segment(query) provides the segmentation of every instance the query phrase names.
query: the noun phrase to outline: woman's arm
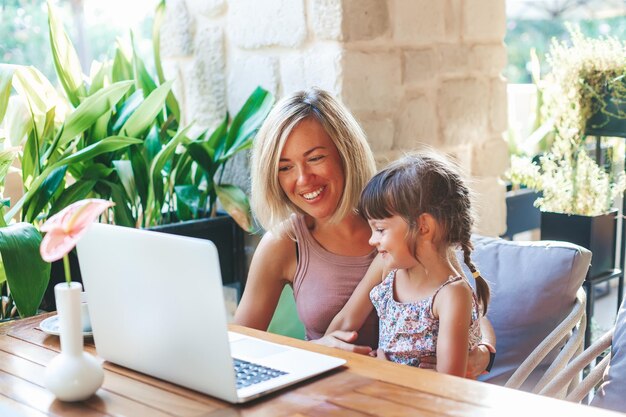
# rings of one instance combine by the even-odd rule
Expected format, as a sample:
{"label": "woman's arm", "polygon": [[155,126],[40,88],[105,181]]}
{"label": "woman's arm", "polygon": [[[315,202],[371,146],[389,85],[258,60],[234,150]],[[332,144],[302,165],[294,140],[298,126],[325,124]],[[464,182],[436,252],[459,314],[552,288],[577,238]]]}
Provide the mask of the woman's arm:
{"label": "woman's arm", "polygon": [[373,287],[380,283],[384,272],[382,258],[378,255],[369,267],[367,272],[354,291],[347,303],[331,322],[326,332],[326,335],[338,330],[349,331],[354,331],[360,329],[373,309],[373,306],[369,298],[369,294]]}
{"label": "woman's arm", "polygon": [[433,312],[439,319],[439,330],[437,344],[437,360],[436,371],[458,376],[465,377],[468,359],[469,333],[472,309],[472,291],[462,280],[448,285],[440,290],[433,304]]}
{"label": "woman's arm", "polygon": [[274,313],[284,285],[293,280],[296,268],[296,243],[287,236],[277,236],[269,232],[264,235],[256,249],[252,260],[244,292],[234,317],[234,323],[261,330],[267,330]]}

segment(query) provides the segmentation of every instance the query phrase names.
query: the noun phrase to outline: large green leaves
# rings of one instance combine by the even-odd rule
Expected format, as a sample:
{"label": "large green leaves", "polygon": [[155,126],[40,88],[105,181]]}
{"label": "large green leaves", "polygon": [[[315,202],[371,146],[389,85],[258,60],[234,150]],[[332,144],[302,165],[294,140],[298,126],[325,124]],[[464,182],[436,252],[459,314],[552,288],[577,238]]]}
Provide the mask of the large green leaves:
{"label": "large green leaves", "polygon": [[225,184],[216,184],[215,187],[217,195],[225,210],[237,223],[241,228],[248,232],[253,232],[252,220],[249,201],[245,193],[240,188],[233,185]]}
{"label": "large green leaves", "polygon": [[63,132],[59,144],[62,145],[95,124],[100,117],[111,110],[115,105],[126,93],[133,83],[130,81],[122,81],[113,84],[99,91],[85,99],[66,119]]}
{"label": "large green leaves", "polygon": [[120,133],[132,137],[139,137],[151,126],[159,112],[163,111],[163,107],[165,99],[170,90],[172,85],[172,81],[168,81],[160,86],[152,92],[136,110],[131,115],[121,128]]}
{"label": "large green leaves", "polygon": [[0,228],[0,251],[10,290],[20,315],[26,317],[36,314],[47,286],[50,274],[50,264],[43,261],[39,253],[39,248],[41,241],[41,234],[29,223],[18,223],[7,227]]}
{"label": "large green leaves", "polygon": [[237,152],[251,146],[251,138],[259,128],[261,124],[268,114],[272,107],[274,102],[274,98],[272,94],[258,86],[257,89],[252,93],[234,119],[229,129],[227,138],[225,143],[223,160],[230,158]]}
{"label": "large green leaves", "polygon": [[7,66],[0,66],[0,123],[1,123],[5,115],[10,95],[14,68]]}
{"label": "large green leaves", "polygon": [[86,96],[86,89],[83,80],[83,74],[77,54],[61,22],[55,14],[53,7],[48,3],[49,34],[53,59],[58,77],[71,103],[75,106],[79,105],[82,98]]}

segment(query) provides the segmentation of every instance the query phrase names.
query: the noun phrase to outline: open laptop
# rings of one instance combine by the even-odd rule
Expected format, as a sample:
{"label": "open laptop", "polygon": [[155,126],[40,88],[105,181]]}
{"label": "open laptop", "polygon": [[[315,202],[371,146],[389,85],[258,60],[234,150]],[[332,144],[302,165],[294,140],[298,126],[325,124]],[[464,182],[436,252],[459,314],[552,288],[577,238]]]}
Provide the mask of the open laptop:
{"label": "open laptop", "polygon": [[234,403],[244,402],[343,365],[346,360],[264,341],[228,331],[218,254],[215,246],[211,241],[131,228],[94,223],[77,244],[80,267],[89,307],[95,345],[99,356],[109,361],[201,392]]}

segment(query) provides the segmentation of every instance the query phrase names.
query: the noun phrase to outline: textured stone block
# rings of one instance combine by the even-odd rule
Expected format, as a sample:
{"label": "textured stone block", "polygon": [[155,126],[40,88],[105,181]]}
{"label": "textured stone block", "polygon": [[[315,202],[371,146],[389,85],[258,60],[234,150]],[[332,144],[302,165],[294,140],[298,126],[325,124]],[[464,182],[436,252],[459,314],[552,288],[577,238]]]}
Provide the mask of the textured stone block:
{"label": "textured stone block", "polygon": [[184,0],[172,0],[167,2],[165,14],[162,26],[160,32],[160,40],[161,56],[164,58],[186,56],[193,53],[193,42],[191,33],[192,21],[188,11]]}
{"label": "textured stone block", "polygon": [[186,0],[187,7],[191,15],[195,16],[216,17],[222,14],[226,11],[226,0]]}
{"label": "textured stone block", "polygon": [[398,42],[410,45],[421,45],[429,43],[441,41],[445,35],[445,1],[419,0],[396,0],[393,10],[393,39]]}
{"label": "textured stone block", "polygon": [[461,42],[462,28],[463,0],[442,0],[445,4],[445,36],[447,41]]}
{"label": "textured stone block", "polygon": [[474,145],[472,149],[472,165],[471,172],[473,175],[487,177],[487,176],[496,177],[503,175],[510,165],[510,159],[508,145],[502,137],[496,137],[485,142]]}
{"label": "textured stone block", "polygon": [[474,195],[473,207],[477,215],[477,220],[475,226],[475,231],[480,234],[487,236],[498,236],[504,233],[506,229],[506,207],[505,198],[506,188],[504,183],[496,177],[473,177],[469,183]]}
{"label": "textured stone block", "polygon": [[500,76],[491,80],[490,85],[489,122],[489,127],[492,132],[496,134],[500,134],[506,131],[508,122],[507,91],[507,83],[505,79]]}
{"label": "textured stone block", "polygon": [[373,52],[369,53],[356,51],[346,51],[342,59],[343,77],[342,81],[343,85],[341,93],[342,98],[352,111],[373,111],[390,112],[395,108],[400,87],[401,77],[401,63],[400,54],[393,52]]}
{"label": "textured stone block", "polygon": [[479,142],[484,140],[487,135],[487,128],[489,116],[489,86],[486,81],[469,78],[462,79],[450,79],[442,82],[439,92],[438,112],[443,129],[444,146],[454,146],[465,143]]}
{"label": "textured stone block", "polygon": [[342,40],[342,22],[343,14],[341,0],[312,0],[309,2],[310,12],[310,23],[312,31],[316,38],[322,40]]}
{"label": "textured stone block", "polygon": [[246,54],[236,57],[233,61],[229,72],[228,85],[228,107],[230,114],[234,116],[257,86],[261,86],[275,95],[277,94],[278,80],[278,59],[272,56],[266,56]]}
{"label": "textured stone block", "polygon": [[410,150],[415,149],[418,144],[439,145],[437,115],[435,111],[435,104],[425,95],[421,95],[411,99],[399,106],[398,123],[398,127],[395,142],[395,148],[398,149]]}
{"label": "textured stone block", "polygon": [[343,0],[343,31],[344,39],[352,41],[361,40],[368,40],[376,38],[388,33],[390,27],[389,14],[386,0]]}
{"label": "textured stone block", "polygon": [[409,85],[420,84],[428,82],[432,82],[433,78],[438,75],[441,67],[441,58],[439,53],[435,49],[429,48],[431,49],[409,50],[404,52],[404,60],[403,83]]}
{"label": "textured stone block", "polygon": [[473,145],[469,144],[464,144],[466,145],[462,145],[451,147],[438,147],[436,150],[443,153],[455,163],[457,164],[465,178],[470,178],[472,171],[472,153]]}
{"label": "textured stone block", "polygon": [[226,89],[224,40],[221,28],[204,25],[197,31],[195,47],[196,52],[192,60],[186,63],[183,70],[183,83],[185,87],[185,112],[189,121],[195,120],[196,125],[202,127],[213,127],[223,118],[226,111]]}
{"label": "textured stone block", "polygon": [[503,41],[506,31],[506,23],[505,2],[501,0],[465,0],[464,22],[464,39],[467,41]]}
{"label": "textured stone block", "polygon": [[475,45],[471,47],[470,56],[470,67],[473,69],[489,75],[496,75],[501,73],[507,64],[507,54],[505,46],[503,43],[497,43],[493,44],[489,44]]}
{"label": "textured stone block", "polygon": [[437,47],[437,50],[440,56],[441,64],[441,73],[446,74],[450,74],[467,73],[469,66],[469,58],[470,52],[467,46],[462,44],[454,45],[455,44],[450,45],[442,44]]}
{"label": "textured stone block", "polygon": [[229,3],[228,16],[228,34],[234,44],[242,48],[253,49],[270,46],[296,47],[302,44],[306,37],[306,25],[304,4],[303,0],[237,0]]}
{"label": "textured stone block", "polygon": [[373,152],[376,154],[383,152],[390,151],[393,146],[395,129],[393,120],[389,117],[379,117],[375,115],[363,113],[356,116],[367,136],[367,138]]}
{"label": "textured stone block", "polygon": [[282,87],[282,93],[286,95],[292,92],[309,88],[315,86],[329,91],[334,94],[338,94],[338,86],[340,74],[340,69],[341,49],[338,44],[317,44],[312,48],[299,52],[295,52],[287,56],[282,57],[280,61],[280,76]]}

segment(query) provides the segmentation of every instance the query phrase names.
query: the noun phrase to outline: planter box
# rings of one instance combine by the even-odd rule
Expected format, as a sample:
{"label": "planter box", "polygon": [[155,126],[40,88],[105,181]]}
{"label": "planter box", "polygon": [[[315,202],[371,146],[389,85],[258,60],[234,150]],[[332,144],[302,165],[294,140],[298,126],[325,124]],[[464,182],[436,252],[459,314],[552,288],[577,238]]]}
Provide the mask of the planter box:
{"label": "planter box", "polygon": [[515,234],[526,231],[535,229],[540,227],[540,210],[534,206],[534,201],[542,194],[530,189],[521,189],[506,192],[506,202],[507,216],[506,220],[507,228],[506,232],[500,237],[512,239]]}
{"label": "planter box", "polygon": [[246,268],[244,248],[243,231],[234,221],[229,215],[218,215],[218,217],[193,220],[156,226],[149,228],[151,230],[178,235],[211,240],[216,246],[219,254],[222,279],[225,285],[232,284],[242,290],[245,283],[246,275]]}
{"label": "planter box", "polygon": [[[218,215],[218,217],[186,221],[151,227],[147,229],[160,232],[211,240],[216,246],[218,251],[222,278],[224,285],[235,287],[239,296],[242,292],[246,277],[246,266],[244,248],[243,231],[229,215]],[[52,263],[50,280],[41,305],[41,310],[52,311],[56,310],[54,294],[54,286],[65,280],[63,262],[60,260]],[[69,255],[71,273],[73,281],[82,282],[78,260],[74,249]]]}
{"label": "planter box", "polygon": [[541,212],[541,240],[556,240],[570,242],[589,249],[592,253],[592,262],[587,277],[593,277],[615,268],[616,244],[617,209],[606,214],[598,216],[584,216],[547,212]]}
{"label": "planter box", "polygon": [[626,137],[626,118],[618,118],[611,115],[626,114],[626,101],[612,95],[609,89],[605,94],[604,98],[606,105],[605,112],[599,111],[591,115],[586,124],[585,131],[587,135],[619,137]]}

